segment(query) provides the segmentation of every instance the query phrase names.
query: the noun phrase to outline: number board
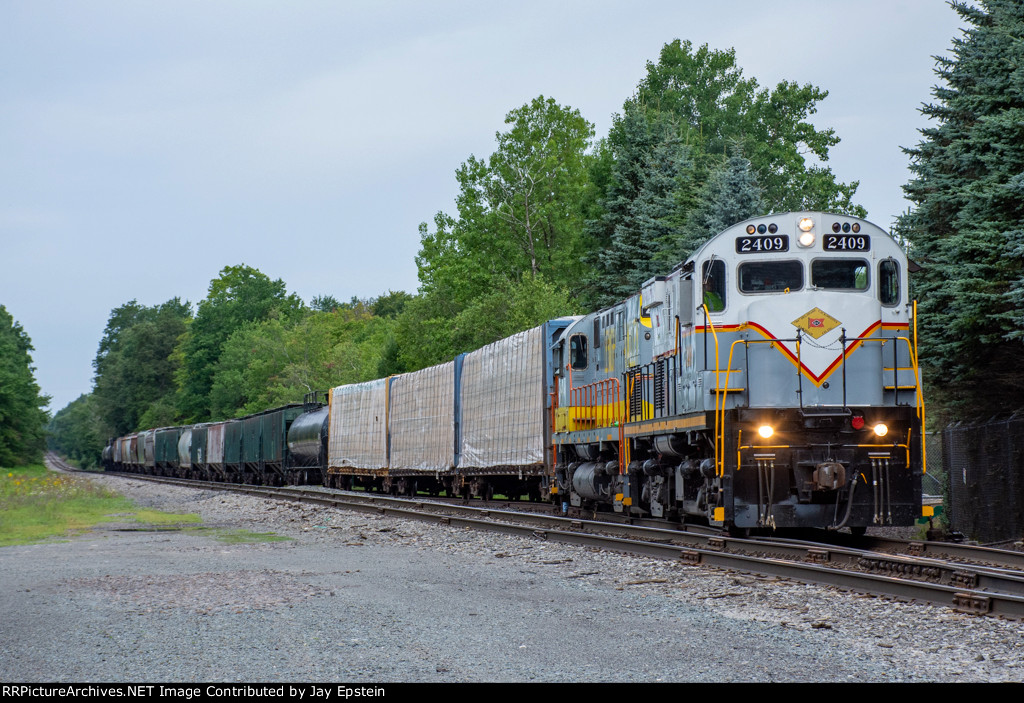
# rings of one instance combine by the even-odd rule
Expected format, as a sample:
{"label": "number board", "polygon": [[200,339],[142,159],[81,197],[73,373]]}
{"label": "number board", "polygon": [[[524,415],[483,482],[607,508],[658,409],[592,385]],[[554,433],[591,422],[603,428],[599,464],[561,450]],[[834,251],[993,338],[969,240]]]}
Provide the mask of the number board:
{"label": "number board", "polygon": [[735,241],[735,247],[736,253],[745,254],[751,254],[781,252],[785,252],[789,251],[789,239],[788,235],[768,235],[766,236],[749,236],[737,237]]}
{"label": "number board", "polygon": [[870,237],[865,235],[829,234],[825,234],[823,240],[823,249],[827,251],[870,251]]}

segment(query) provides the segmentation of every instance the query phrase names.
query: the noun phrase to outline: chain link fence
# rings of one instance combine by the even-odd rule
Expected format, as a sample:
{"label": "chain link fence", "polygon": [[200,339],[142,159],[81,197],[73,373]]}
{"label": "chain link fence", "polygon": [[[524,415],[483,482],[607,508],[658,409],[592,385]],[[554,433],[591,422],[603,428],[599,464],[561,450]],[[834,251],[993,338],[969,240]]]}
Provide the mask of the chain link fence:
{"label": "chain link fence", "polygon": [[927,463],[926,470],[922,480],[922,492],[926,498],[939,499],[946,499],[948,492],[948,474],[944,466],[943,437],[942,433],[927,432],[925,436]]}
{"label": "chain link fence", "polygon": [[[956,423],[942,431],[942,463],[948,482],[945,505],[951,528],[983,543],[1020,539],[1024,533],[1024,415],[1017,413],[1007,419],[972,424]],[[932,463],[930,443],[928,464]]]}

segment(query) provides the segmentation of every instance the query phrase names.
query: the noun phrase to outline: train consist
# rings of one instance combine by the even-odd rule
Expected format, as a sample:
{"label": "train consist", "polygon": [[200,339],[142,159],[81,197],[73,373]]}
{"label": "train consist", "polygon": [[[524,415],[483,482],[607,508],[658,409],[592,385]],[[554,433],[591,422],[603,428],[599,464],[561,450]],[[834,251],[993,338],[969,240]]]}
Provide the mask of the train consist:
{"label": "train consist", "polygon": [[907,293],[908,259],[891,236],[870,222],[847,216],[802,211],[757,217],[720,232],[667,275],[651,278],[629,299],[585,316],[559,318],[431,368],[313,394],[300,403],[234,420],[151,430],[111,441],[103,456],[112,469],[247,483],[317,483],[340,488],[362,487],[410,495],[420,492],[490,498],[496,493],[632,515],[703,521],[732,529],[848,528],[857,533],[873,525],[910,525],[921,517],[924,409],[917,359],[915,309]]}

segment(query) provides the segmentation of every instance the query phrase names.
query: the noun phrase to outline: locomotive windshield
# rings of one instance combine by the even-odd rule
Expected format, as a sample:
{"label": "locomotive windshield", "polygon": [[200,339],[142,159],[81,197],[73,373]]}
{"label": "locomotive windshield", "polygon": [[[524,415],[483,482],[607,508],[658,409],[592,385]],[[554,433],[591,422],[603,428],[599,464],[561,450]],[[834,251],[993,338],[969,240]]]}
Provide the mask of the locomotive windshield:
{"label": "locomotive windshield", "polygon": [[812,285],[817,288],[837,290],[866,290],[868,286],[868,262],[863,259],[818,259],[812,262],[811,271]]}
{"label": "locomotive windshield", "polygon": [[779,292],[800,290],[803,286],[803,264],[799,261],[764,261],[762,262],[744,262],[739,267],[739,284],[741,292],[748,293]]}

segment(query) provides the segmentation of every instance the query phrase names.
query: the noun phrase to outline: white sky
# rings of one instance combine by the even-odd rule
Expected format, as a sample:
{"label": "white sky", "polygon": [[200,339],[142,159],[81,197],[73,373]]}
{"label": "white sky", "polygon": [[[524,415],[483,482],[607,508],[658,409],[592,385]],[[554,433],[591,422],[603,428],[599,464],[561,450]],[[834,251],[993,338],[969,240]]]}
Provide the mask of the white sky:
{"label": "white sky", "polygon": [[578,109],[602,137],[664,43],[678,38],[720,49],[734,48],[744,73],[767,88],[782,80],[812,83],[831,92],[811,121],[819,128],[834,127],[842,140],[828,161],[840,180],[862,182],[856,199],[883,228],[907,207],[900,188],[910,177],[900,147],[915,145],[926,122],[917,110],[935,83],[933,55],[948,53],[960,17],[939,0],[808,0],[675,2],[378,2],[233,0],[121,1],[0,0],[0,299],[33,340],[37,379],[55,411],[91,389],[92,361],[110,310],[132,299],[151,306],[177,296],[197,303],[221,268],[243,262],[283,281],[306,301],[319,294],[368,297],[392,290],[416,291],[417,225],[439,210],[454,211],[455,169],[471,154],[489,156],[506,113],[541,94]]}

